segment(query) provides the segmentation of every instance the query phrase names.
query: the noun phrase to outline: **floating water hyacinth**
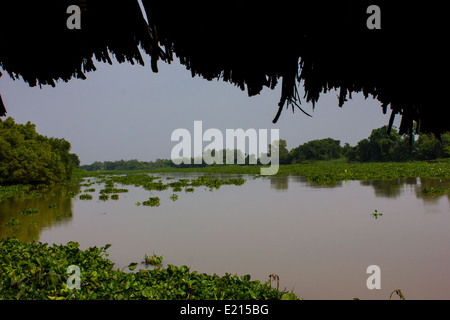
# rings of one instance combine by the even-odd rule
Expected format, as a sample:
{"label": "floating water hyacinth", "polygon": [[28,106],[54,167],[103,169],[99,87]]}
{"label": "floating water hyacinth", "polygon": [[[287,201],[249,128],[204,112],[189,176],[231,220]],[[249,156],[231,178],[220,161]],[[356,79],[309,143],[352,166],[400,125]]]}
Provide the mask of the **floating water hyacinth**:
{"label": "floating water hyacinth", "polygon": [[109,199],[109,195],[107,194],[102,194],[99,196],[99,200],[105,201]]}
{"label": "floating water hyacinth", "polygon": [[150,197],[149,200],[143,202],[142,205],[147,206],[159,206],[160,204],[160,199],[157,197]]}
{"label": "floating water hyacinth", "polygon": [[79,197],[80,200],[91,200],[93,199],[92,195],[88,194],[81,194]]}
{"label": "floating water hyacinth", "polygon": [[24,215],[28,215],[35,214],[40,212],[40,209],[34,208],[29,208],[21,210],[21,214]]}
{"label": "floating water hyacinth", "polygon": [[382,213],[377,211],[376,209],[373,213],[372,211],[372,216],[376,219],[380,216],[382,216]]}
{"label": "floating water hyacinth", "polygon": [[6,224],[7,226],[12,227],[17,226],[21,224],[21,220],[20,220],[16,218],[12,217]]}

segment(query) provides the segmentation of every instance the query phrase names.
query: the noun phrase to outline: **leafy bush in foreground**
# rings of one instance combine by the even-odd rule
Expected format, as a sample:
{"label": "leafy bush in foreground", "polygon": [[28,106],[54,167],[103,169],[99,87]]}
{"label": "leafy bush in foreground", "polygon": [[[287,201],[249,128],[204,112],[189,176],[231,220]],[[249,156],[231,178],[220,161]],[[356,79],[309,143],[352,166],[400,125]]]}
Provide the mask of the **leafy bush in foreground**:
{"label": "leafy bush in foreground", "polygon": [[[229,275],[222,276],[193,272],[186,266],[179,267],[170,265],[162,269],[146,270],[142,269],[136,272],[126,272],[113,268],[114,264],[106,258],[106,250],[110,245],[101,248],[91,247],[83,251],[76,242],[70,242],[65,245],[55,245],[49,246],[40,242],[25,243],[14,239],[2,239],[0,243],[0,299],[103,299],[172,299],[176,300],[195,299],[205,300],[222,299],[233,299],[238,300],[295,298],[292,293],[280,292],[268,284],[250,280],[249,274],[241,277]],[[68,289],[67,281],[70,274],[66,273],[69,265],[75,265],[80,268],[81,276],[80,289]],[[129,270],[136,268],[136,264],[130,264]]]}

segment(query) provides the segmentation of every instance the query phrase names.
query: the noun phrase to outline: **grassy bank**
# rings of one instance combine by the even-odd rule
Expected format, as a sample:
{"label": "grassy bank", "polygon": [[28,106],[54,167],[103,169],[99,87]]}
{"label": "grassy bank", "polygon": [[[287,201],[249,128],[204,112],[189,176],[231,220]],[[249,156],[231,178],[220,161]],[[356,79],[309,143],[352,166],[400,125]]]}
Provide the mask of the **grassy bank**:
{"label": "grassy bank", "polygon": [[[349,163],[342,159],[330,161],[318,161],[298,164],[280,165],[277,175],[300,175],[305,176],[307,181],[318,183],[334,183],[345,180],[372,180],[389,179],[413,177],[424,177],[446,179],[450,179],[450,159],[446,159],[435,161],[393,162],[371,163]],[[103,171],[91,172],[77,171],[76,177],[93,177],[108,174],[141,173],[178,172],[187,172],[212,173],[260,175],[260,168],[263,166],[253,165],[229,165],[225,166],[215,166],[184,168],[175,168],[169,167],[150,170],[128,171]]]}
{"label": "grassy bank", "polygon": [[[81,251],[77,242],[70,242],[65,245],[55,245],[51,246],[38,242],[25,243],[14,239],[0,240],[0,299],[9,299],[57,300],[70,299],[83,300],[106,299],[125,299],[129,300],[140,299],[173,300],[213,300],[222,299],[245,300],[267,300],[294,299],[298,298],[292,293],[282,292],[271,286],[269,280],[265,284],[257,280],[252,281],[249,275],[240,276],[228,274],[222,276],[193,272],[186,266],[179,267],[171,265],[150,270],[143,269],[133,272],[138,264],[133,262],[124,270],[114,269],[114,265],[107,257],[106,250],[110,245],[101,248],[93,247]],[[78,266],[80,270],[79,280],[79,289],[76,289],[76,278],[71,278],[72,272],[67,273],[67,268],[72,265]]]}

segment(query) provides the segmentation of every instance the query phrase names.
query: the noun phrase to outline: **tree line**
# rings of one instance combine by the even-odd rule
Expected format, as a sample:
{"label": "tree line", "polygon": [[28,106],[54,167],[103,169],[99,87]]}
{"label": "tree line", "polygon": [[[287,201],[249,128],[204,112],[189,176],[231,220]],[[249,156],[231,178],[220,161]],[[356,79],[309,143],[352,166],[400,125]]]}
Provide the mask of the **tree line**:
{"label": "tree line", "polygon": [[64,139],[43,136],[36,132],[35,125],[30,122],[23,124],[16,124],[13,118],[9,117],[4,120],[0,120],[0,185],[27,184],[48,184],[65,180],[70,180],[72,169],[79,166],[80,161],[77,155],[69,152],[71,148],[71,144]]}
{"label": "tree line", "polygon": [[285,147],[280,149],[280,164],[293,164],[313,160],[330,160],[344,158],[351,162],[382,162],[395,161],[393,162],[420,160],[430,160],[450,157],[450,133],[443,133],[439,139],[432,134],[420,134],[416,141],[414,136],[406,135],[400,135],[397,130],[393,127],[388,134],[388,126],[384,126],[372,130],[370,136],[359,141],[355,146],[350,146],[349,142],[341,146],[340,141],[330,138],[314,140],[305,143],[288,151],[284,140],[280,145]]}
{"label": "tree line", "polygon": [[352,147],[345,143],[343,149],[343,154],[349,161],[372,162],[399,161],[424,160],[432,160],[440,158],[446,158],[450,157],[450,133],[445,133],[441,135],[440,139],[436,138],[433,134],[420,134],[417,139],[408,135],[400,135],[394,127],[388,135],[388,125],[372,130],[370,136],[358,142],[356,146]]}
{"label": "tree line", "polygon": [[[280,164],[293,164],[318,160],[329,160],[345,158],[350,162],[375,162],[396,161],[429,160],[450,157],[450,133],[444,133],[439,140],[432,134],[420,134],[417,140],[411,139],[409,135],[400,135],[396,129],[392,128],[389,134],[387,125],[371,131],[370,137],[360,140],[354,147],[347,143],[342,146],[340,141],[331,138],[311,140],[288,151],[286,140],[280,139],[277,145],[269,145],[269,154],[275,146],[278,150]],[[208,166],[204,161],[199,165],[192,157],[189,162],[176,165],[169,159],[159,159],[152,161],[127,160],[96,162],[89,165],[83,165],[79,167],[87,171],[110,170],[138,170],[155,169],[165,167],[174,167],[179,168]],[[255,155],[246,155],[240,150],[232,150],[234,157],[234,164],[248,165],[254,161]],[[213,164],[213,167],[226,164],[226,156],[227,150],[221,150],[223,158],[223,164]],[[216,151],[214,150],[210,153],[214,155]],[[259,157],[256,163],[260,164]]]}
{"label": "tree line", "polygon": [[[176,165],[169,159],[159,159],[152,161],[127,160],[96,162],[89,165],[80,166],[80,160],[76,154],[70,153],[71,145],[68,141],[62,138],[49,138],[36,132],[35,125],[30,122],[23,124],[16,124],[13,118],[9,117],[4,120],[0,120],[0,185],[27,184],[48,184],[65,180],[70,180],[73,169],[78,168],[88,171],[111,170],[139,170],[156,169],[166,167],[198,167],[209,165],[203,161],[200,165],[192,158],[190,162]],[[318,160],[330,160],[344,158],[351,162],[368,162],[430,160],[450,157],[450,133],[444,133],[439,140],[432,134],[422,134],[411,140],[409,135],[400,135],[394,127],[389,134],[386,126],[372,130],[370,136],[358,142],[355,146],[351,146],[346,142],[342,147],[340,141],[331,138],[311,140],[288,151],[286,140],[280,139],[277,144],[269,145],[269,156],[274,147],[278,149],[280,164],[293,164]],[[234,156],[233,164],[241,164],[245,165],[254,163],[256,155],[247,155],[239,150],[230,150]],[[226,158],[227,150],[221,150],[223,157],[223,164],[227,163]],[[259,157],[255,161],[260,164]],[[210,155],[215,155],[215,149]],[[222,164],[213,164],[217,166]]]}

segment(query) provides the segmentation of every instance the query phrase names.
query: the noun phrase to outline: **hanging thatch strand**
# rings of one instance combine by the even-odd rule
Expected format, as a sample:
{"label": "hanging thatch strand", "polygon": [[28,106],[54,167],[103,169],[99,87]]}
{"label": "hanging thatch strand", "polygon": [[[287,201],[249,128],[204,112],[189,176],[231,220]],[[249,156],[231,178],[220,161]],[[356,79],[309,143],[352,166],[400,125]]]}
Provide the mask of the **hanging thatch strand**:
{"label": "hanging thatch strand", "polygon": [[[151,69],[157,73],[157,60],[171,62],[175,55],[191,73],[209,80],[218,79],[234,84],[252,96],[258,94],[266,87],[273,89],[281,79],[281,95],[274,121],[277,121],[285,107],[296,108],[309,115],[301,106],[301,98],[314,106],[321,94],[338,89],[338,104],[341,108],[356,91],[379,100],[384,113],[391,109],[390,126],[396,114],[402,116],[399,132],[412,134],[414,121],[420,131],[438,134],[450,130],[450,123],[444,115],[445,83],[436,71],[442,70],[447,48],[441,34],[446,20],[438,16],[443,11],[438,7],[419,5],[406,1],[335,0],[331,1],[279,1],[271,3],[248,1],[186,1],[175,3],[166,1],[142,0],[146,21],[137,1],[125,0],[111,2],[106,0],[46,0],[28,4],[8,2],[10,13],[0,21],[0,66],[13,78],[21,77],[31,85],[54,85],[57,80],[67,81],[73,77],[85,79],[85,72],[96,70],[92,58],[111,63],[111,53],[117,61],[144,64],[140,49],[151,58]],[[67,30],[65,9],[71,4],[78,4],[82,9],[82,28],[78,30]],[[377,4],[381,10],[381,30],[371,30],[366,27],[368,5]],[[26,22],[21,29],[12,28],[18,21]],[[304,97],[300,97],[298,88],[303,85]]]}
{"label": "hanging thatch strand", "polygon": [[1,95],[0,96],[0,116],[5,116],[6,114],[6,109],[3,102]]}

